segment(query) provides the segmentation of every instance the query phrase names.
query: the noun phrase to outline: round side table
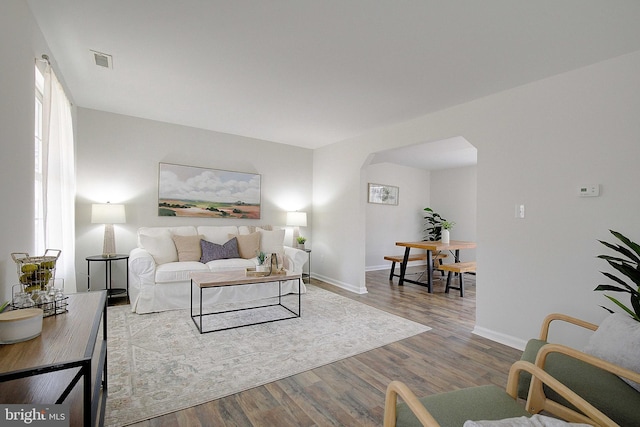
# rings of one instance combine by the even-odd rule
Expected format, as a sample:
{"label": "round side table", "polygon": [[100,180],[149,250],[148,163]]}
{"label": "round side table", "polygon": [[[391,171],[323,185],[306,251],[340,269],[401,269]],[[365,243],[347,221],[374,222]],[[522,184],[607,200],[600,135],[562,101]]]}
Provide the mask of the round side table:
{"label": "round side table", "polygon": [[[95,255],[86,257],[87,263],[87,291],[91,292],[91,282],[90,267],[92,262],[105,262],[105,288],[107,291],[109,297],[125,293],[128,302],[129,297],[128,290],[129,286],[128,263],[129,255],[125,254],[115,254],[111,256]],[[126,288],[112,288],[111,282],[112,272],[112,261],[120,261],[124,260],[126,264]]]}

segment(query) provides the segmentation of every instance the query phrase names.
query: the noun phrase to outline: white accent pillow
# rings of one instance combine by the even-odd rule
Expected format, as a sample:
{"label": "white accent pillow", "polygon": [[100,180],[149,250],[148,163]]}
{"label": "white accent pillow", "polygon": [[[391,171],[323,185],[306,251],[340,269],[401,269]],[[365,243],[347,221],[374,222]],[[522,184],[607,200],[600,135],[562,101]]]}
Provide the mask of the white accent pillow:
{"label": "white accent pillow", "polygon": [[[592,335],[583,351],[594,356],[631,370],[640,373],[640,323],[626,314],[616,313],[610,315],[601,323],[596,331]],[[622,379],[639,392],[640,390],[640,384],[634,382],[623,378]]]}
{"label": "white accent pillow", "polygon": [[276,253],[280,254],[284,253],[284,247],[283,240],[284,242],[285,229],[279,230],[269,231],[261,229],[258,229],[261,235],[260,242],[260,250],[268,254],[271,253]]}
{"label": "white accent pillow", "polygon": [[570,423],[554,418],[536,414],[529,418],[524,416],[520,417],[499,420],[467,421],[464,423],[463,427],[562,427],[566,426],[581,427],[589,427],[589,424],[575,423]]}
{"label": "white accent pillow", "polygon": [[176,248],[170,233],[168,230],[166,230],[153,236],[144,234],[140,234],[139,237],[142,248],[148,251],[152,256],[157,264],[163,264],[171,262],[178,262],[178,256]]}

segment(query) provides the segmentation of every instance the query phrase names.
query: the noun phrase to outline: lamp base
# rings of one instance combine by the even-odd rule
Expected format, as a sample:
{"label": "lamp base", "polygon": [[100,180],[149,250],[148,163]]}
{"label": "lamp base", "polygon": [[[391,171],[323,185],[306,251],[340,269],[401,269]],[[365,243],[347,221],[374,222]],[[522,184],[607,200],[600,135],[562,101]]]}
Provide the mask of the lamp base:
{"label": "lamp base", "polygon": [[112,257],[116,255],[115,244],[115,237],[113,224],[105,224],[105,229],[103,247],[103,252],[102,256],[106,258]]}

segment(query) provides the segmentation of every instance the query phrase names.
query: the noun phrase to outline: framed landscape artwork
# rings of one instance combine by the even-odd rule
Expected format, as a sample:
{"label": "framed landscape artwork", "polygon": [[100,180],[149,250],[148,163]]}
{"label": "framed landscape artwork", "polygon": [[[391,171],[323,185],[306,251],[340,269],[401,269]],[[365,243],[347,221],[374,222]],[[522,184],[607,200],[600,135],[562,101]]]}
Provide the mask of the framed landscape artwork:
{"label": "framed landscape artwork", "polygon": [[259,219],[261,212],[261,175],[255,174],[229,171],[164,163],[159,163],[158,205],[158,215],[162,216]]}
{"label": "framed landscape artwork", "polygon": [[368,202],[376,204],[398,205],[399,193],[399,187],[392,186],[379,184],[368,183]]}

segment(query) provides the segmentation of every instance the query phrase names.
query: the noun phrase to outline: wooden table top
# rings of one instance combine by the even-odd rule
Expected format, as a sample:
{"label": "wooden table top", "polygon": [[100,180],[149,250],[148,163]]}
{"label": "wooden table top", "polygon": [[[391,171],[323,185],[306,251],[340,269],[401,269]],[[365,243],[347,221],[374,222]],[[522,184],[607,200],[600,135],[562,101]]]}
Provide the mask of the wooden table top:
{"label": "wooden table top", "polygon": [[286,274],[274,274],[267,276],[248,276],[244,270],[235,270],[233,271],[211,272],[194,272],[189,275],[194,284],[202,288],[227,286],[249,284],[265,283],[290,280],[301,279],[301,273],[294,274],[287,271]]}
{"label": "wooden table top", "polygon": [[29,369],[36,367],[62,364],[83,359],[91,356],[95,343],[91,341],[96,331],[103,312],[106,295],[105,291],[70,294],[68,300],[68,312],[61,314],[44,318],[43,323],[42,334],[34,339],[17,343],[5,345],[0,345],[0,374]]}
{"label": "wooden table top", "polygon": [[407,242],[396,242],[396,246],[406,247],[420,249],[435,251],[455,250],[464,249],[471,249],[476,248],[476,243],[474,242],[452,240],[447,244],[440,241],[429,241]]}

